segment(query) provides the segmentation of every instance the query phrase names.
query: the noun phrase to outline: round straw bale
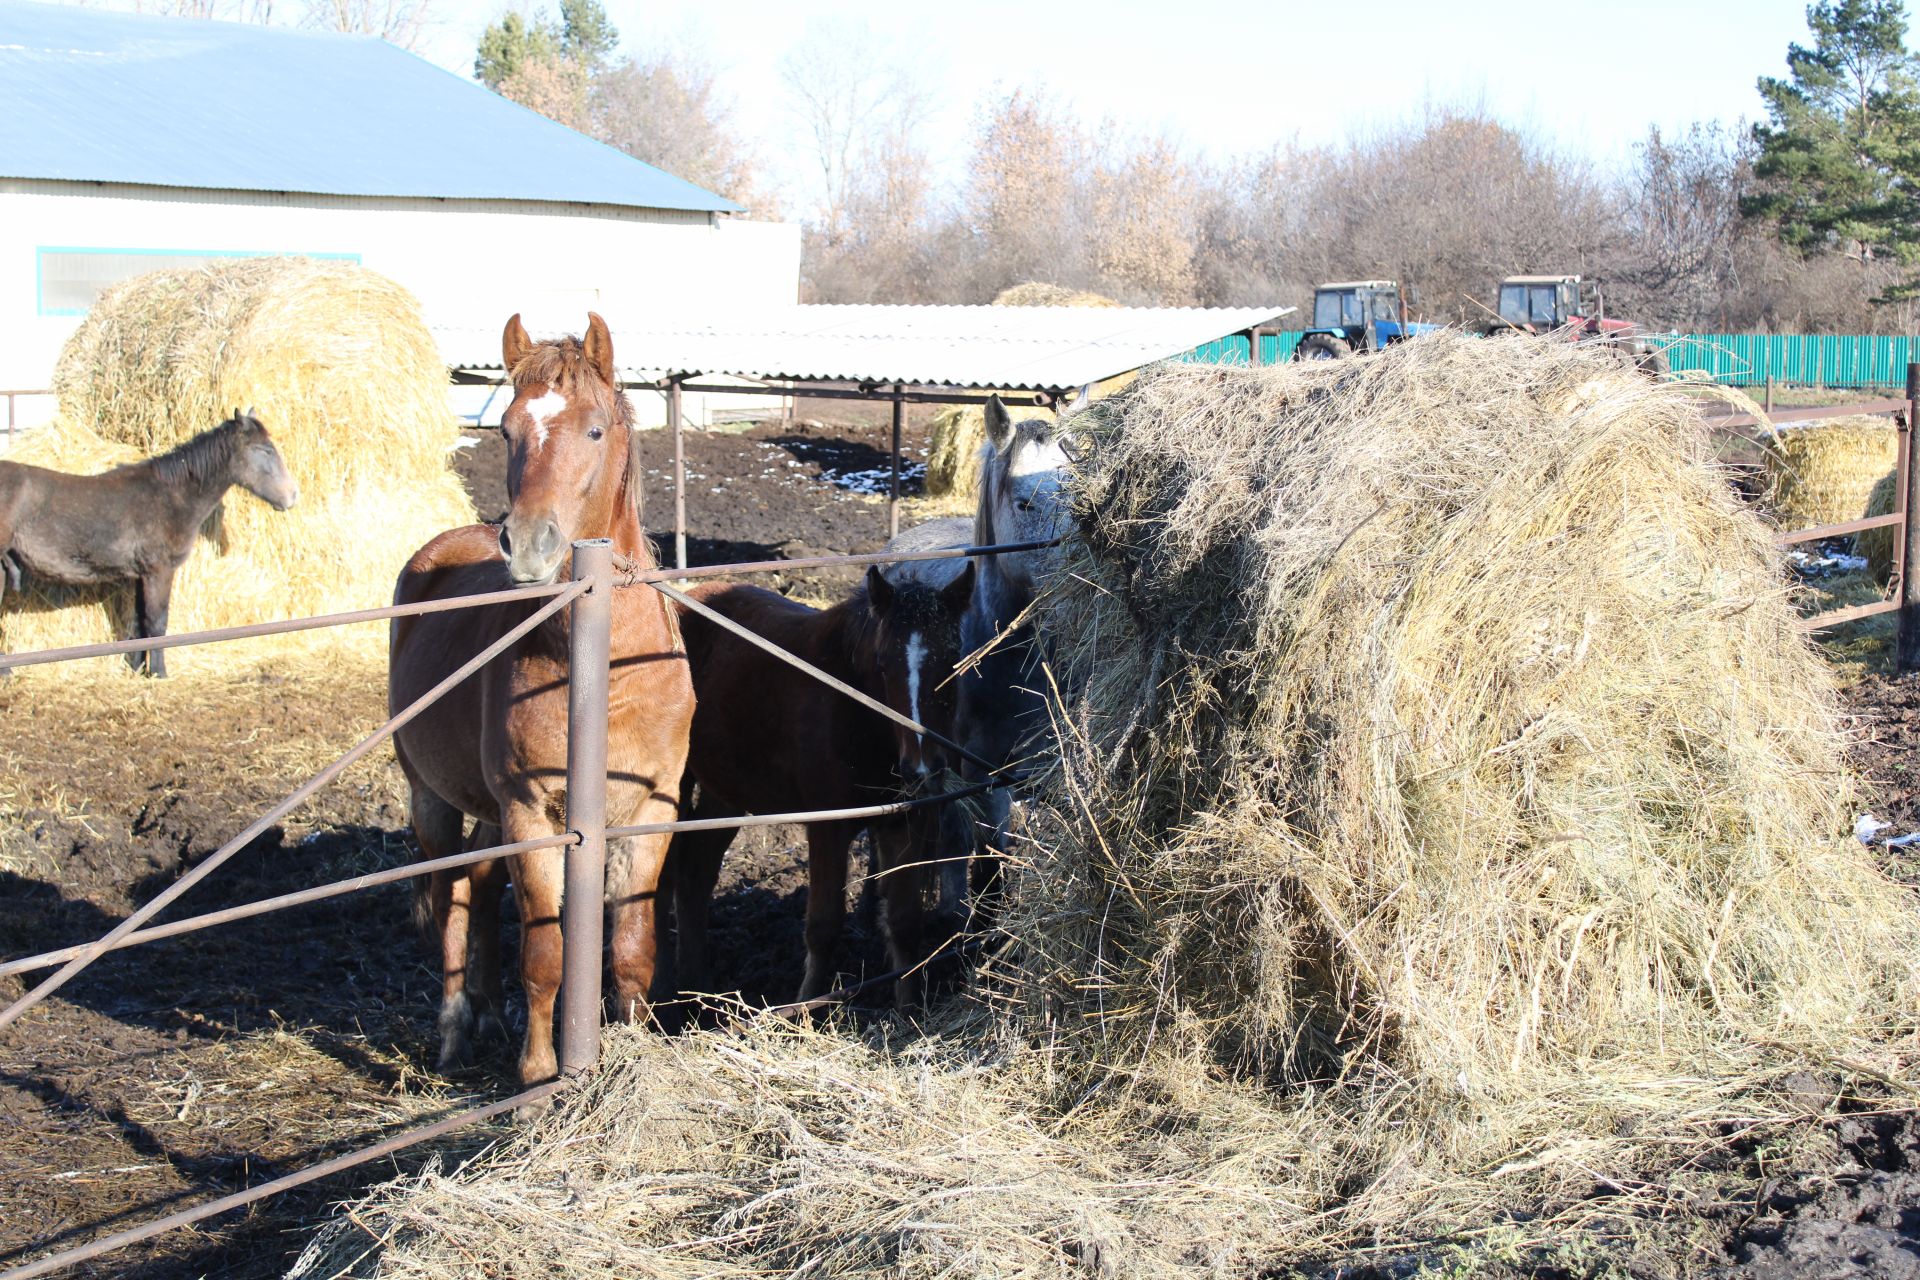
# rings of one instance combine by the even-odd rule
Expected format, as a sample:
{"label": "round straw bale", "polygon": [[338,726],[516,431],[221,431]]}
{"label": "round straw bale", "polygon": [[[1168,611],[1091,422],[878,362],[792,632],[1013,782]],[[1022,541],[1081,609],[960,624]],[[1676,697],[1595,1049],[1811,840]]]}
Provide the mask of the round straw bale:
{"label": "round straw bale", "polygon": [[943,408],[933,415],[930,430],[931,436],[925,483],[929,496],[970,497],[977,491],[979,476],[978,453],[985,440],[983,411],[979,407],[954,405]]}
{"label": "round straw bale", "polygon": [[[63,350],[54,378],[62,420],[30,437],[12,456],[18,461],[87,473],[164,451],[250,406],[267,427],[301,488],[297,506],[282,514],[239,489],[231,491],[175,581],[169,626],[175,632],[384,604],[404,558],[436,532],[474,519],[473,509],[448,461],[456,425],[448,404],[446,369],[411,295],[392,281],[355,265],[293,258],[231,260],[202,269],[157,272],[128,281],[105,294]],[[130,602],[125,588],[35,589],[0,613],[0,645],[12,651],[117,638],[128,633]],[[218,660],[219,650],[188,650],[181,666]],[[249,642],[253,654],[275,642]]]}
{"label": "round straw bale", "polygon": [[[1894,526],[1866,530],[1856,534],[1854,539],[1855,553],[1867,559],[1869,570],[1877,580],[1884,584],[1891,578]],[[1874,483],[1861,514],[1867,517],[1891,514],[1894,508],[1894,496],[1898,470],[1890,470]]]}
{"label": "round straw bale", "polygon": [[1039,834],[1023,845],[1007,930],[1022,941],[1030,990],[1056,1025],[1097,1027],[1105,1055],[1190,1037],[1197,1049],[1287,1080],[1325,1080],[1371,1069],[1443,1096],[1542,1097],[1593,1073],[1645,1082],[1729,1037],[1820,1045],[1916,1007],[1912,896],[1883,878],[1855,842],[1832,678],[1787,603],[1781,557],[1715,471],[1689,402],[1572,346],[1439,335],[1360,362],[1253,369],[1166,365],[1085,415],[1091,454],[1070,479],[1076,528],[1042,613],[1069,698]]}
{"label": "round straw bale", "polygon": [[1092,292],[1044,282],[1025,282],[1005,288],[993,299],[993,306],[1058,306],[1108,308],[1119,306],[1114,300]]}
{"label": "round straw bale", "polygon": [[1889,418],[1862,415],[1783,427],[1765,456],[1771,502],[1786,530],[1847,521],[1859,516],[1876,481],[1896,464],[1897,433]]}

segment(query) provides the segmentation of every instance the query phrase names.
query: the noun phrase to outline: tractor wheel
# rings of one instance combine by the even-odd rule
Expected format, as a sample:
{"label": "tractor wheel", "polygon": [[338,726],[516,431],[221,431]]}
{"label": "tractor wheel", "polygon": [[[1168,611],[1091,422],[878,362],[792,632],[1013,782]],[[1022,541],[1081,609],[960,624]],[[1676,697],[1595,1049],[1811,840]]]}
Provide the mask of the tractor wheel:
{"label": "tractor wheel", "polygon": [[1329,360],[1344,359],[1352,355],[1352,348],[1345,340],[1326,334],[1311,334],[1302,339],[1296,350],[1295,360]]}

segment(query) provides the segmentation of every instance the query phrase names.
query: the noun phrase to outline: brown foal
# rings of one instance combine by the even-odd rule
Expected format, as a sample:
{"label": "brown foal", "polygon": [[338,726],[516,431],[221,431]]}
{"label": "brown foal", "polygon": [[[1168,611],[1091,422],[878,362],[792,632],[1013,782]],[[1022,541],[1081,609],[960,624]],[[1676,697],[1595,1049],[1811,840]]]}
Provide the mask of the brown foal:
{"label": "brown foal", "polygon": [[[682,618],[697,699],[686,782],[699,784],[696,818],[862,807],[890,802],[938,780],[945,763],[939,748],[689,610]],[[864,589],[826,610],[817,610],[752,585],[704,583],[688,593],[706,606],[935,731],[951,736],[954,694],[950,675],[959,656],[960,619],[972,592],[974,569],[970,562],[944,589],[913,581],[893,584],[874,567]],[[922,900],[929,878],[938,811],[927,809],[876,819],[828,819],[807,824],[808,884],[802,1000],[820,995],[831,987],[833,954],[843,923],[850,842],[864,826],[874,842],[891,960],[896,969],[919,965],[945,939],[927,937]],[[734,830],[682,832],[674,842],[674,896],[681,943],[682,987],[698,991],[706,984],[706,919],[722,858]],[[896,997],[904,1008],[920,1002],[923,980],[916,969],[896,983]]]}
{"label": "brown foal", "polygon": [[[443,532],[414,555],[398,579],[397,603],[473,594],[563,578],[574,539],[610,538],[617,553],[650,569],[656,565],[641,523],[642,472],[630,407],[617,382],[611,340],[603,319],[592,314],[585,337],[533,343],[516,314],[504,329],[503,354],[515,395],[504,416],[511,509],[502,526],[474,525]],[[411,789],[411,820],[423,859],[458,852],[466,819],[476,822],[472,846],[535,839],[565,831],[569,636],[564,610],[541,625],[406,726],[395,737],[396,753]],[[694,695],[673,611],[658,592],[637,586],[613,592],[606,815],[610,826],[671,821],[676,816]],[[468,1061],[475,1032],[498,1027],[501,1008],[498,911],[507,869],[495,861],[433,876],[428,890],[443,963],[440,1064],[444,1070]],[[529,1022],[518,1070],[523,1086],[557,1075],[552,1013],[561,975],[563,850],[551,847],[510,859],[522,931],[521,971]],[[670,837],[661,835],[613,842],[607,863],[607,896],[613,910],[612,965],[617,1017],[644,1016],[660,943],[657,891]],[[402,708],[539,606],[536,600],[396,619],[390,649],[389,706]]]}

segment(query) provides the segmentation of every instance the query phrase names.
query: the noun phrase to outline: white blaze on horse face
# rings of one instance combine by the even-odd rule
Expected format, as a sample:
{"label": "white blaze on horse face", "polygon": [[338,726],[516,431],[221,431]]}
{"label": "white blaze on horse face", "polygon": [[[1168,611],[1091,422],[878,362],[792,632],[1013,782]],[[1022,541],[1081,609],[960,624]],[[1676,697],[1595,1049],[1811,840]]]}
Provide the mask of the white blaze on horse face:
{"label": "white blaze on horse face", "polygon": [[[922,669],[928,650],[921,633],[915,630],[909,636],[905,651],[906,658],[909,700],[909,718],[920,723],[919,696],[920,692]],[[919,773],[924,776],[927,771],[923,756],[916,762]],[[914,732],[916,746],[923,747],[924,739],[920,732]]]}
{"label": "white blaze on horse face", "polygon": [[549,389],[545,394],[527,403],[526,407],[532,426],[531,446],[536,451],[541,448],[547,439],[550,422],[569,408],[567,398],[555,389]]}

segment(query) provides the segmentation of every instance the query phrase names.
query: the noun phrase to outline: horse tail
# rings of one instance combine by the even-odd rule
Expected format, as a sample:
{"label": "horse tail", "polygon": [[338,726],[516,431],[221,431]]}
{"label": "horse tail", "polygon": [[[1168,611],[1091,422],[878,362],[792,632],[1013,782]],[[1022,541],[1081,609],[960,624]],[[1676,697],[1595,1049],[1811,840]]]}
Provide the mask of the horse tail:
{"label": "horse tail", "polygon": [[410,878],[410,913],[413,925],[423,945],[432,950],[439,946],[438,930],[435,923],[432,903],[430,875],[417,875]]}

